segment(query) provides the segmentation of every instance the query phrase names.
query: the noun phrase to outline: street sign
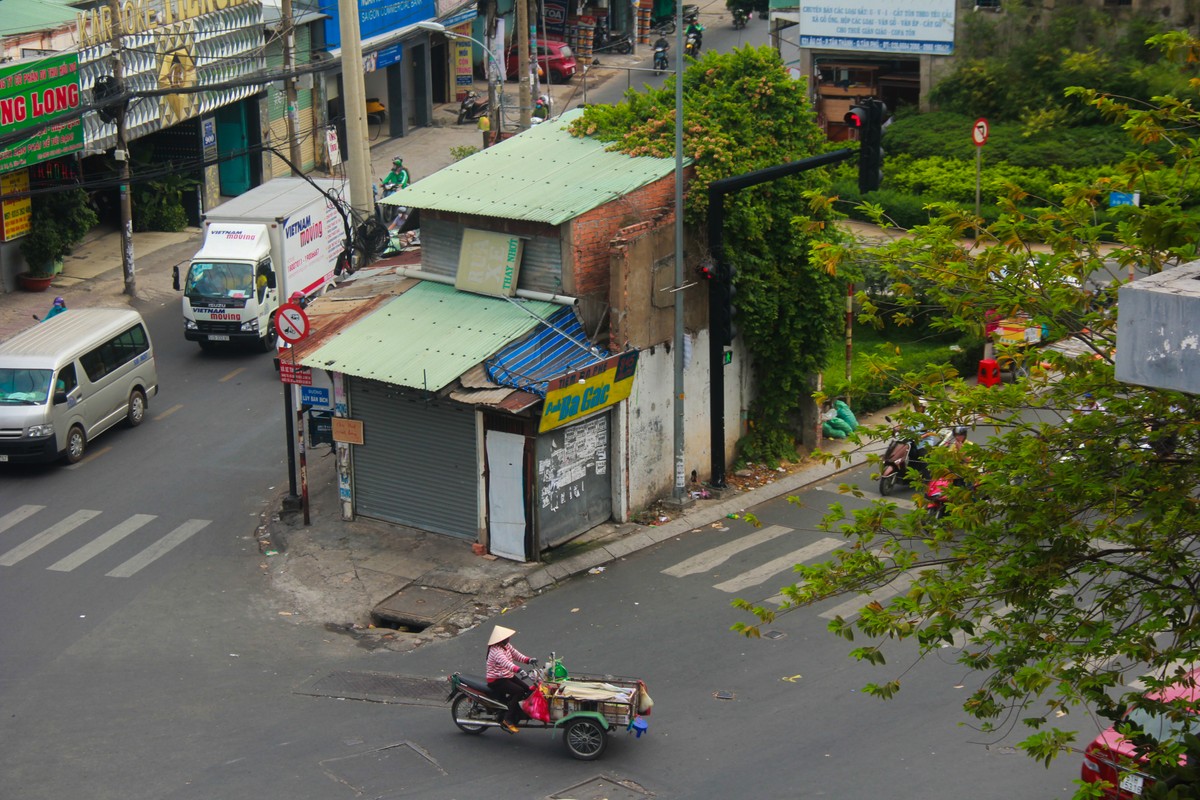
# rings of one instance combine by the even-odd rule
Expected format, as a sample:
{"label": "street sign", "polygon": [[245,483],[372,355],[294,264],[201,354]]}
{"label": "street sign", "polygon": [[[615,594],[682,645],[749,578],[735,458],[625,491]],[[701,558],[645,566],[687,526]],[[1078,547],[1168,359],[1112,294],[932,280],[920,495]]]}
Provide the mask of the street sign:
{"label": "street sign", "polygon": [[293,345],[305,338],[309,332],[309,320],[305,312],[300,306],[293,303],[286,303],[279,308],[275,322],[278,335],[286,342]]}
{"label": "street sign", "polygon": [[301,403],[315,408],[331,409],[330,392],[329,388],[319,387],[315,387],[306,385],[301,390]]}
{"label": "street sign", "polygon": [[312,382],[312,372],[310,368],[298,366],[285,360],[281,360],[280,365],[280,378],[282,382],[287,383],[305,386],[311,386]]}
{"label": "street sign", "polygon": [[987,120],[979,117],[976,121],[972,130],[972,141],[978,148],[985,144],[988,138],[989,128]]}

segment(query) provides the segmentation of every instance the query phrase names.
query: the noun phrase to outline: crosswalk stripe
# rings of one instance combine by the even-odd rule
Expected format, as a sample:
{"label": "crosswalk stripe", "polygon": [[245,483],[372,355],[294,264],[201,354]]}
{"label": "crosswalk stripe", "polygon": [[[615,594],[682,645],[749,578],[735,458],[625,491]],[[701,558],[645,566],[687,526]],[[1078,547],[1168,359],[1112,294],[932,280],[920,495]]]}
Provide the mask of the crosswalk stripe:
{"label": "crosswalk stripe", "polygon": [[796,564],[816,558],[839,547],[841,542],[835,538],[826,537],[781,557],[775,559],[714,586],[718,590],[730,593],[740,591],[762,583],[774,575],[790,569]]}
{"label": "crosswalk stripe", "polygon": [[99,515],[101,511],[81,510],[76,512],[18,546],[0,556],[0,566],[12,566],[72,531],[72,530]]}
{"label": "crosswalk stripe", "polygon": [[18,524],[39,511],[43,510],[46,507],[39,505],[25,505],[17,508],[0,518],[0,533]]}
{"label": "crosswalk stripe", "polygon": [[769,541],[787,533],[793,532],[792,528],[774,525],[739,538],[726,544],[713,548],[661,571],[663,573],[676,578],[710,571],[738,553],[762,543]]}
{"label": "crosswalk stripe", "polygon": [[106,574],[109,577],[129,577],[159,558],[210,524],[209,520],[190,519],[168,534],[136,555]]}
{"label": "crosswalk stripe", "polygon": [[155,519],[156,515],[137,514],[129,518],[86,545],[47,568],[50,570],[67,572],[72,570],[106,549]]}
{"label": "crosswalk stripe", "polygon": [[833,619],[839,616],[845,618],[857,615],[860,610],[869,603],[883,601],[904,591],[911,585],[915,576],[909,573],[903,573],[890,583],[864,596],[856,596],[820,613],[818,616],[825,619]]}

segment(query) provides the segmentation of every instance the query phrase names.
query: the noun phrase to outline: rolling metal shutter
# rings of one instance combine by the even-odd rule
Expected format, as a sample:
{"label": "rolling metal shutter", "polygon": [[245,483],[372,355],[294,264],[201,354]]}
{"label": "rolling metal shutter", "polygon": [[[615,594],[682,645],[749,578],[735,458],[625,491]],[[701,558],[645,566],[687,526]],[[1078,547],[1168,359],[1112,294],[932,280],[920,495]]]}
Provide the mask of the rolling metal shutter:
{"label": "rolling metal shutter", "polygon": [[[561,294],[563,290],[561,277],[562,269],[561,243],[559,239],[545,236],[524,237],[518,285],[519,289]],[[427,217],[421,222],[422,270],[450,277],[455,277],[461,248],[463,226],[456,222]]]}
{"label": "rolling metal shutter", "polygon": [[352,416],[364,423],[364,445],[352,445],[354,506],[358,514],[475,541],[478,537],[478,467],[475,411],[470,407],[445,401],[432,401],[387,384],[359,378],[348,378],[348,399]]}

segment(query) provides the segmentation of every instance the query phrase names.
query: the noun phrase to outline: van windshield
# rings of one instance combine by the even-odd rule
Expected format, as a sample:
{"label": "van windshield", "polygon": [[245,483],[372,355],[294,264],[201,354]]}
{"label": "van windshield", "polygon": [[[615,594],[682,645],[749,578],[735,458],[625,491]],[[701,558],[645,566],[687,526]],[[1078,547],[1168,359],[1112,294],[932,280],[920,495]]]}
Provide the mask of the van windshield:
{"label": "van windshield", "polygon": [[0,405],[39,405],[47,403],[52,374],[52,370],[15,368],[0,368]]}
{"label": "van windshield", "polygon": [[211,262],[194,262],[190,267],[184,289],[185,295],[190,299],[235,299],[244,300],[252,296],[254,291],[254,277],[253,266],[248,263]]}

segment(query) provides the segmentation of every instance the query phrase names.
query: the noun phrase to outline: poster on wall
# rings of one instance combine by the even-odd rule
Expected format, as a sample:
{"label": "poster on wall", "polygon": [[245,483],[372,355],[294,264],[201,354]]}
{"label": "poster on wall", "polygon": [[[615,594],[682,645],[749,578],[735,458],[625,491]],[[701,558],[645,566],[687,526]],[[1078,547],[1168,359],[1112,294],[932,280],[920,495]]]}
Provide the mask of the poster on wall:
{"label": "poster on wall", "polygon": [[[7,242],[27,234],[30,228],[31,200],[29,196],[7,199],[0,201],[0,241]],[[23,169],[17,171],[0,175],[0,196],[8,197],[15,193],[28,191],[30,186],[28,170]]]}
{"label": "poster on wall", "polygon": [[455,40],[453,44],[456,81],[456,86],[469,89],[473,86],[474,80],[472,61],[472,44],[468,41]]}
{"label": "poster on wall", "polygon": [[47,120],[79,108],[81,99],[78,82],[78,56],[74,52],[19,63],[11,66],[0,67],[0,135],[28,131],[28,137],[15,140],[0,152],[0,172],[7,172],[81,150],[83,146],[83,129],[81,117],[47,126]]}
{"label": "poster on wall", "polygon": [[799,47],[806,48],[893,53],[952,55],[954,50],[955,0],[802,0],[799,11]]}
{"label": "poster on wall", "polygon": [[566,40],[567,6],[567,0],[544,0],[545,26],[548,38]]}

